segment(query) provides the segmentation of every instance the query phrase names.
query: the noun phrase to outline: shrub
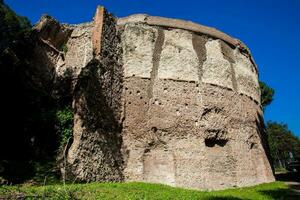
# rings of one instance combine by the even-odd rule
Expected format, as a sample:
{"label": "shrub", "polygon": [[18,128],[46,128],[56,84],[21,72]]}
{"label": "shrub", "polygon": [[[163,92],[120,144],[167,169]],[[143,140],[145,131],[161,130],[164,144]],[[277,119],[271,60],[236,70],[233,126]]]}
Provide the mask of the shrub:
{"label": "shrub", "polygon": [[56,116],[58,132],[60,140],[59,142],[60,146],[60,149],[63,148],[72,137],[72,133],[73,133],[72,129],[73,125],[73,111],[71,107],[70,106],[66,106],[61,109],[58,109],[56,112]]}

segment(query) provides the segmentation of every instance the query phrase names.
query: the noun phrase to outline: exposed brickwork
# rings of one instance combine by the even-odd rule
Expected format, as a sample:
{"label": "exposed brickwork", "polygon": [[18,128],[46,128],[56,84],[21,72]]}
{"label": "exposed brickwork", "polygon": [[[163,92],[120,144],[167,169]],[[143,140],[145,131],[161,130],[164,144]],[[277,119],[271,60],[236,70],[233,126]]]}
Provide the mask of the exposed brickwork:
{"label": "exposed brickwork", "polygon": [[[71,34],[66,38],[68,51],[62,52],[56,48],[58,39],[42,35],[41,49],[46,52],[43,58],[47,58],[47,64],[62,78],[66,77],[65,73],[71,70],[74,89],[72,89],[74,112],[73,144],[68,150],[66,171],[62,171],[72,180],[89,181],[140,181],[160,183],[189,188],[204,189],[218,189],[245,186],[274,181],[274,177],[266,153],[267,151],[260,100],[257,69],[246,46],[239,41],[215,29],[185,21],[140,15],[131,16],[124,19],[117,19],[102,7],[98,7],[93,22],[67,27]],[[37,26],[39,30],[47,26],[44,22]]]}
{"label": "exposed brickwork", "polygon": [[104,7],[100,6],[98,6],[94,17],[93,26],[94,24],[92,35],[92,41],[94,53],[96,56],[100,55],[101,51],[101,47],[102,35],[103,29],[104,15],[105,11]]}
{"label": "exposed brickwork", "polygon": [[[123,30],[122,37],[124,71],[131,69],[129,74],[125,73],[124,108],[124,118],[122,134],[124,158],[124,176],[126,181],[142,181],[160,183],[183,187],[201,189],[218,189],[245,186],[274,181],[272,171],[265,152],[265,134],[260,127],[262,122],[261,111],[256,85],[258,77],[253,64],[240,50],[219,39],[213,38],[209,35],[198,34],[186,30],[178,29],[174,25],[153,27],[152,24],[147,26],[139,21],[142,17],[138,16],[139,20],[127,18],[128,24],[123,21],[121,25]],[[149,37],[150,33],[154,33],[155,38]],[[152,63],[152,72],[148,72]],[[181,20],[181,28],[185,26]]]}

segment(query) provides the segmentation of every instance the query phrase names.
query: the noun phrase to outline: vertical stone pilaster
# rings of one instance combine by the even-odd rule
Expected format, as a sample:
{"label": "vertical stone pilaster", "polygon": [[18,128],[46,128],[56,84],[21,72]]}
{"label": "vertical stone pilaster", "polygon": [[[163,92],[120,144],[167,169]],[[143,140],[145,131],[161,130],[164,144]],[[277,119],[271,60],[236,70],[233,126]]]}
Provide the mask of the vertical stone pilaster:
{"label": "vertical stone pilaster", "polygon": [[93,24],[94,22],[94,27],[92,31],[92,36],[93,52],[95,56],[99,56],[101,52],[101,46],[102,36],[103,28],[104,16],[105,8],[101,6],[98,6],[95,14]]}
{"label": "vertical stone pilaster", "polygon": [[159,63],[161,55],[163,45],[164,41],[164,32],[162,29],[158,29],[158,34],[154,49],[152,61],[153,64],[151,74],[150,72],[150,77],[151,83],[150,81],[150,86],[148,94],[149,94],[149,98],[150,100],[153,96],[153,88],[156,77],[157,78]]}

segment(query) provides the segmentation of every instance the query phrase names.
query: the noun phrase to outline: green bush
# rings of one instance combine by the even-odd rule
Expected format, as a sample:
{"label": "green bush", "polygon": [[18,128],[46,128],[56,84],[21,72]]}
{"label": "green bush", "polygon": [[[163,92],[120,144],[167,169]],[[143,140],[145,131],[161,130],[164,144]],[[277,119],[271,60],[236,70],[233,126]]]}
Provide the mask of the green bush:
{"label": "green bush", "polygon": [[56,111],[56,118],[58,129],[59,136],[60,140],[60,148],[62,148],[65,146],[72,136],[73,130],[72,132],[73,124],[73,111],[71,107],[69,106],[65,106],[67,107],[63,107],[63,108]]}
{"label": "green bush", "polygon": [[62,45],[61,50],[65,53],[63,54],[67,54],[68,50],[67,44],[66,43]]}
{"label": "green bush", "polygon": [[52,184],[56,184],[60,182],[60,176],[59,172],[57,168],[57,165],[55,161],[41,161],[39,162],[33,162],[34,170],[34,175],[29,182],[29,183],[33,183],[35,185],[39,185],[48,184],[46,185]]}

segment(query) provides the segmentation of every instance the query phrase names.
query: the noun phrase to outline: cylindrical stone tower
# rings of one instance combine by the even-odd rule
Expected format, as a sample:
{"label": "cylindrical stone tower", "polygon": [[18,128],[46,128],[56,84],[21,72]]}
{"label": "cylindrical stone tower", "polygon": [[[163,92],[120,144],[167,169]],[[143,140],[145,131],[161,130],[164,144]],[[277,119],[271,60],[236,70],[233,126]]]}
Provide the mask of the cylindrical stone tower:
{"label": "cylindrical stone tower", "polygon": [[[70,141],[71,146],[65,149],[65,158],[61,168],[65,177],[73,181],[93,181],[110,182],[133,181],[160,183],[188,188],[203,189],[219,189],[231,187],[247,186],[274,181],[274,177],[267,157],[268,151],[264,129],[263,115],[261,107],[257,68],[247,47],[239,41],[215,29],[186,21],[141,15],[135,15],[118,19],[101,7],[98,8],[93,22],[75,25],[61,25],[50,17],[43,18],[35,28],[39,37],[39,42],[36,48],[37,55],[41,53],[34,65],[48,67],[53,74],[58,88],[64,88],[66,82],[71,82],[69,89],[72,97],[74,113],[73,137]],[[66,47],[67,51],[61,51],[62,46]]]}
{"label": "cylindrical stone tower", "polygon": [[247,47],[239,41],[215,29],[185,21],[142,15],[135,15],[118,19],[118,28],[121,33],[121,43],[123,51],[122,60],[124,72],[123,115],[123,122],[122,137],[123,141],[122,150],[124,158],[124,181],[139,181],[159,183],[189,188],[206,189],[218,189],[230,187],[245,186],[274,181],[274,177],[266,154],[265,137],[263,126],[263,115],[260,102],[260,93],[257,68]]}

